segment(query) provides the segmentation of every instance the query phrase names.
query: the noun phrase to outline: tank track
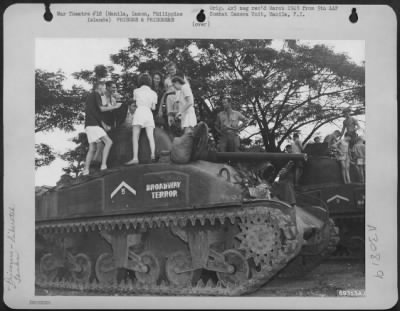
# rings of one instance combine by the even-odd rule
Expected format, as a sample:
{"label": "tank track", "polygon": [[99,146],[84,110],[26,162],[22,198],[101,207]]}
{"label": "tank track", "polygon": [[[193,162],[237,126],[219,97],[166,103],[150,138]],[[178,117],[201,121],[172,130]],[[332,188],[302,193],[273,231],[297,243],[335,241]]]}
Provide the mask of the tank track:
{"label": "tank track", "polygon": [[[62,279],[51,281],[36,278],[36,286],[45,289],[59,289],[123,295],[180,295],[237,296],[254,291],[270,280],[275,274],[286,266],[289,261],[299,253],[301,246],[294,215],[289,213],[285,213],[279,208],[266,206],[269,202],[273,202],[272,205],[277,205],[275,201],[262,201],[262,207],[260,202],[256,202],[242,206],[222,207],[218,210],[205,210],[170,212],[139,215],[111,216],[107,218],[95,218],[83,220],[69,220],[40,222],[36,223],[36,231],[40,234],[62,234],[70,232],[124,230],[150,230],[154,228],[159,228],[197,226],[212,225],[228,223],[239,226],[264,216],[265,222],[274,223],[280,228],[282,243],[274,243],[280,246],[274,252],[267,250],[263,257],[268,257],[267,262],[260,260],[260,251],[252,249],[242,249],[249,244],[241,242],[238,249],[247,260],[252,260],[256,253],[259,264],[251,268],[249,278],[239,283],[228,283],[219,281],[215,282],[210,278],[206,283],[201,279],[195,284],[191,284],[183,287],[172,285],[166,280],[149,285],[140,283],[136,279],[110,284],[101,283],[94,278],[91,282],[79,282]],[[285,204],[284,209],[289,209]]]}
{"label": "tank track", "polygon": [[322,251],[314,255],[300,252],[300,254],[290,262],[287,268],[281,272],[278,276],[280,278],[295,278],[300,277],[310,272],[323,262],[325,260],[329,259],[335,251],[340,239],[339,230],[332,219],[329,219],[329,221],[327,224],[329,231],[329,238],[325,245],[321,244]]}
{"label": "tank track", "polygon": [[361,261],[365,260],[365,215],[361,214],[349,215],[344,214],[342,215],[331,215],[337,225],[340,229],[341,234],[337,249],[331,254],[330,259],[333,260],[354,260]]}

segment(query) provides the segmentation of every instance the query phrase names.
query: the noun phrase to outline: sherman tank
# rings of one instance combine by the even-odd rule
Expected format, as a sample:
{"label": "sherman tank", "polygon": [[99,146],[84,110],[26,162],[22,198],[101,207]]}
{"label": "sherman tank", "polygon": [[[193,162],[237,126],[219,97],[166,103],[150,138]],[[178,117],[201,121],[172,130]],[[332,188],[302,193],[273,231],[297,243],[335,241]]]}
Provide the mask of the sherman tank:
{"label": "sherman tank", "polygon": [[237,296],[255,291],[288,267],[295,269],[302,265],[295,259],[304,254],[325,255],[333,251],[338,240],[337,230],[323,205],[304,203],[294,206],[283,201],[269,198],[268,191],[260,191],[260,184],[254,184],[248,177],[252,169],[248,167],[243,175],[243,168],[236,163],[271,163],[276,160],[295,163],[306,160],[306,154],[250,153],[228,153],[208,152],[203,148],[206,136],[194,137],[192,157],[189,163],[178,164],[171,161],[170,151],[173,146],[169,138],[162,129],[156,129],[155,136],[159,161],[151,164],[145,135],[141,136],[139,159],[141,164],[130,166],[123,165],[131,156],[131,128],[119,128],[110,133],[114,142],[109,161],[111,169],[93,172],[88,176],[62,179],[57,186],[36,196],[36,285],[42,288],[80,290],[123,295],[141,294],[158,295],[188,295]]}
{"label": "sherman tank", "polygon": [[308,161],[305,163],[303,173],[299,181],[299,186],[297,189],[299,203],[303,200],[309,201],[315,199],[323,202],[328,208],[330,213],[330,217],[334,220],[339,229],[340,235],[340,240],[336,252],[334,253],[335,257],[357,258],[362,260],[365,256],[365,184],[360,182],[355,169],[354,165],[350,165],[350,175],[352,183],[348,184],[344,184],[342,179],[341,170],[338,161],[328,155],[328,147],[326,143],[310,144],[305,151],[308,156]]}

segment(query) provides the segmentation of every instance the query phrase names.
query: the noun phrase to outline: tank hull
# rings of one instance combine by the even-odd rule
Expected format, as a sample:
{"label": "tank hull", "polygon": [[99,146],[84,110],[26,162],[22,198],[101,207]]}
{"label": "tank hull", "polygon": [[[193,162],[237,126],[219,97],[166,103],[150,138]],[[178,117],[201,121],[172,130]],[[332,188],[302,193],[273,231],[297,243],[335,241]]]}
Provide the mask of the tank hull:
{"label": "tank hull", "polygon": [[[37,270],[36,285],[45,288],[62,288],[122,294],[189,295],[241,295],[257,290],[290,264],[299,255],[323,253],[329,249],[332,239],[329,216],[326,210],[311,205],[295,208],[281,201],[253,199],[246,199],[240,175],[234,168],[224,164],[197,161],[186,165],[168,163],[146,164],[119,168],[76,180],[72,184],[55,188],[38,197],[36,209]],[[318,235],[325,232],[321,241]]]}

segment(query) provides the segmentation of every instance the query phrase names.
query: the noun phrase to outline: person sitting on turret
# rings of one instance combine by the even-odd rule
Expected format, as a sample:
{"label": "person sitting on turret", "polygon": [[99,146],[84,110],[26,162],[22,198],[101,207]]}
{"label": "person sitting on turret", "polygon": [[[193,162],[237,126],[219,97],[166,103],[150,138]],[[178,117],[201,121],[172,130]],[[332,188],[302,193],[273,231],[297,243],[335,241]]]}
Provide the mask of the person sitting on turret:
{"label": "person sitting on turret", "polygon": [[[218,114],[215,127],[216,131],[220,134],[218,149],[221,152],[231,151],[235,152],[239,151],[240,144],[239,131],[245,127],[248,120],[245,116],[238,111],[232,109],[231,103],[231,99],[229,96],[225,96],[222,98],[222,102],[224,110]],[[238,123],[242,122],[241,127]]]}
{"label": "person sitting on turret", "polygon": [[96,82],[94,90],[88,97],[87,96],[85,110],[85,132],[86,132],[89,144],[89,149],[87,153],[83,173],[83,175],[88,175],[90,164],[92,161],[96,150],[96,146],[98,142],[104,143],[100,170],[107,170],[107,160],[110,149],[112,145],[112,141],[109,137],[104,129],[105,123],[103,122],[101,112],[109,111],[117,109],[121,106],[121,103],[117,103],[113,106],[110,107],[102,105],[102,101],[101,97],[105,92],[105,82]]}
{"label": "person sitting on turret", "polygon": [[344,183],[347,184],[351,182],[350,177],[350,154],[349,145],[352,138],[350,133],[345,133],[344,138],[339,141],[336,145],[338,151],[337,158],[337,159],[340,163]]}
{"label": "person sitting on turret", "polygon": [[184,131],[184,134],[192,132],[193,128],[197,124],[197,120],[194,107],[194,99],[192,91],[189,84],[185,81],[184,77],[176,75],[172,78],[172,82],[174,87],[178,91],[177,95],[176,100],[179,105],[179,112],[177,113],[175,118],[181,119],[181,127]]}
{"label": "person sitting on turret", "polygon": [[154,132],[155,124],[152,112],[156,107],[157,101],[157,94],[151,88],[152,83],[151,76],[147,74],[143,74],[139,76],[139,88],[135,89],[133,93],[134,106],[136,107],[132,122],[133,128],[132,136],[133,144],[133,159],[124,164],[129,165],[139,163],[138,157],[139,137],[142,128],[145,128],[151,151],[151,159],[155,161],[155,149]]}

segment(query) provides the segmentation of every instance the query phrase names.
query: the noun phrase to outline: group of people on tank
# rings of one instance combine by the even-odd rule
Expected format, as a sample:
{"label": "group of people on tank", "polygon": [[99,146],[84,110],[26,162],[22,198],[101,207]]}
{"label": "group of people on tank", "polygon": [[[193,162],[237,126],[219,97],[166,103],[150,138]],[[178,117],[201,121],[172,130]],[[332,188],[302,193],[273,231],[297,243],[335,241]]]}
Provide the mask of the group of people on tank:
{"label": "group of people on tank", "polygon": [[[138,87],[133,92],[133,100],[128,107],[128,119],[132,126],[133,158],[125,164],[129,165],[138,164],[139,135],[142,129],[145,129],[150,144],[151,158],[155,162],[155,145],[153,132],[157,123],[169,130],[179,127],[184,134],[191,132],[197,121],[194,104],[194,98],[188,78],[178,71],[175,63],[171,62],[166,66],[167,75],[164,80],[160,72],[151,73],[145,72],[138,77]],[[117,91],[115,82],[111,81],[106,82],[100,81],[95,83],[93,92],[86,98],[85,115],[86,113],[85,128],[89,144],[89,148],[86,157],[83,175],[88,175],[91,162],[95,159],[101,158],[100,170],[106,170],[108,156],[113,142],[106,133],[113,127],[118,126],[118,115],[125,115],[121,101],[121,97]],[[223,151],[238,151],[240,146],[239,133],[247,123],[247,119],[239,112],[232,109],[230,96],[225,96],[222,100],[224,110],[218,114],[215,127],[220,136],[218,150]]]}
{"label": "group of people on tank", "polygon": [[[323,143],[326,143],[328,148],[328,153],[331,157],[336,158],[340,165],[342,177],[345,184],[351,183],[350,172],[350,163],[353,162],[355,166],[358,176],[358,178],[361,183],[365,183],[365,141],[363,137],[358,136],[357,132],[360,128],[357,120],[351,116],[351,110],[347,108],[343,110],[344,116],[345,117],[341,131],[337,130],[330,134],[329,134],[324,138]],[[305,147],[301,144],[298,133],[293,135],[293,141],[284,148],[287,153],[300,153],[304,152]],[[297,169],[296,179],[298,182],[298,179],[301,174],[302,167],[300,165]],[[314,143],[321,143],[321,138],[318,136],[314,138]]]}
{"label": "group of people on tank", "polygon": [[[155,144],[153,132],[156,124],[162,126],[169,131],[179,129],[185,134],[191,132],[197,121],[194,104],[194,98],[189,81],[185,75],[178,71],[175,63],[171,62],[166,65],[167,76],[163,79],[161,72],[150,73],[146,72],[140,75],[138,79],[138,87],[133,92],[133,101],[129,106],[128,121],[132,126],[133,158],[125,164],[130,165],[138,163],[139,139],[140,132],[144,127],[150,144],[151,158],[155,162]],[[118,126],[126,116],[127,111],[123,109],[115,82],[111,81],[105,82],[100,81],[95,84],[93,92],[86,98],[86,110],[85,129],[89,144],[83,175],[88,175],[90,164],[93,159],[101,158],[100,170],[107,170],[107,158],[113,142],[107,134],[110,128]],[[344,183],[350,183],[350,161],[354,160],[360,181],[365,183],[365,141],[357,135],[357,131],[360,127],[356,119],[350,116],[350,108],[345,108],[342,131],[337,130],[326,136],[323,142],[327,143],[329,149],[339,162],[341,167]],[[228,95],[222,98],[223,111],[218,113],[214,128],[219,136],[218,151],[239,151],[240,143],[239,132],[248,125],[249,120],[238,111],[232,110],[231,99]],[[292,143],[285,147],[285,152],[300,153],[304,152],[304,148],[301,143],[298,134],[294,134]],[[298,180],[302,173],[302,165],[296,165],[295,184]],[[319,136],[314,142],[320,142]]]}

